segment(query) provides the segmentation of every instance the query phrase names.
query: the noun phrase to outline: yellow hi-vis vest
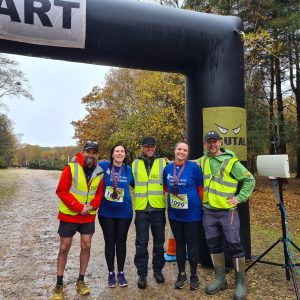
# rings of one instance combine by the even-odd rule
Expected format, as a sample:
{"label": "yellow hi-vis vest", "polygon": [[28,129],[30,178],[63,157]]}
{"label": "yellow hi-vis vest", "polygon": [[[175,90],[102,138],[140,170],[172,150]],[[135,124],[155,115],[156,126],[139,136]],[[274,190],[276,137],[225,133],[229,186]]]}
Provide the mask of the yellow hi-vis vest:
{"label": "yellow hi-vis vest", "polygon": [[204,183],[204,199],[203,204],[208,203],[212,207],[220,209],[227,209],[232,208],[232,205],[228,204],[227,199],[234,197],[237,189],[238,181],[230,176],[230,173],[234,163],[238,161],[238,158],[233,158],[225,159],[222,163],[219,171],[214,177],[211,171],[209,157],[205,155],[200,160],[200,165],[202,169],[203,173]]}
{"label": "yellow hi-vis vest", "polygon": [[[88,185],[84,171],[83,167],[77,163],[69,163],[70,168],[72,176],[72,183],[71,187],[69,191],[79,202],[83,204],[89,204],[93,200],[96,193],[101,180],[103,176],[103,172],[102,168],[97,165],[90,179],[90,187]],[[60,200],[59,211],[65,214],[70,215],[76,215],[80,213],[71,210],[65,205],[63,201]],[[88,213],[93,215],[97,212],[93,210]]]}
{"label": "yellow hi-vis vest", "polygon": [[134,193],[134,210],[143,210],[147,207],[148,200],[152,208],[165,208],[165,200],[163,186],[163,170],[166,165],[165,159],[161,158],[156,158],[153,163],[150,173],[148,177],[144,161],[141,159],[137,159],[133,162],[132,166],[135,184]]}

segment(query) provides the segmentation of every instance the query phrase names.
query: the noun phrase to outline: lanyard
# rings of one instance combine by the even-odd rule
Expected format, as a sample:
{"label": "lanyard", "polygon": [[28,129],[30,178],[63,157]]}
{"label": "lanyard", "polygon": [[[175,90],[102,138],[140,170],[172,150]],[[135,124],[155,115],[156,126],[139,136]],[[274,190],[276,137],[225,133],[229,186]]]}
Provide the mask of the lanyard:
{"label": "lanyard", "polygon": [[119,169],[118,173],[115,172],[115,169],[113,164],[111,172],[111,176],[113,180],[113,190],[112,197],[113,199],[117,199],[118,195],[117,189],[117,185],[119,181],[122,171],[122,165]]}
{"label": "lanyard", "polygon": [[183,165],[182,165],[178,174],[177,176],[176,173],[176,165],[174,162],[174,167],[173,172],[174,182],[173,193],[174,195],[178,195],[179,194],[178,185],[179,179],[186,165],[186,160]]}

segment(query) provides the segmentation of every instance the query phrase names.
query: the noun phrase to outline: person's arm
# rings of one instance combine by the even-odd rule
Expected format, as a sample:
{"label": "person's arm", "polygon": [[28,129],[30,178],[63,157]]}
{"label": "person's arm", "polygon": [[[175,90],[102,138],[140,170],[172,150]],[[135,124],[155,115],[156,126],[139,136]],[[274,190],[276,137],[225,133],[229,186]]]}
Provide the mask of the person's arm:
{"label": "person's arm", "polygon": [[127,165],[127,169],[128,175],[127,174],[128,182],[129,186],[133,188],[134,190],[135,184],[134,179],[131,166]]}
{"label": "person's arm", "polygon": [[167,176],[166,167],[163,172],[163,188],[165,193],[168,194],[169,190],[168,189],[167,180]]}
{"label": "person's arm", "polygon": [[235,198],[241,203],[242,202],[246,202],[250,196],[251,196],[255,186],[255,180],[253,175],[252,175],[239,161],[234,164],[232,169],[231,172],[232,176],[237,180],[242,182],[242,186],[239,193]]}
{"label": "person's arm", "polygon": [[90,203],[90,204],[93,208],[93,210],[97,210],[99,207],[102,201],[104,193],[104,176],[103,176],[100,182],[98,187],[94,198]]}
{"label": "person's arm", "polygon": [[197,166],[198,167],[194,168],[196,182],[198,193],[200,197],[202,204],[203,202],[203,190],[204,192],[203,185],[203,174],[202,169]]}
{"label": "person's arm", "polygon": [[60,198],[69,209],[76,212],[81,213],[84,207],[69,191],[71,187],[72,183],[72,178],[71,171],[69,166],[66,166],[62,172],[60,180],[58,185],[56,191],[57,196]]}

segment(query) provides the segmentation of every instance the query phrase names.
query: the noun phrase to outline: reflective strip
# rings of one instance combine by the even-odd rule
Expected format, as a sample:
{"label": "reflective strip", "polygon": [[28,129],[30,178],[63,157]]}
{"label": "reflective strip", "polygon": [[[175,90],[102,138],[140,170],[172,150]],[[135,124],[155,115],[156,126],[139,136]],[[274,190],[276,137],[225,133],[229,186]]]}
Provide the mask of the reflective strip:
{"label": "reflective strip", "polygon": [[148,183],[151,184],[162,184],[162,181],[160,180],[149,180]]}
{"label": "reflective strip", "polygon": [[[74,185],[69,190],[75,194],[83,196],[95,195],[97,190],[85,192],[78,189],[75,187],[78,187],[79,168],[79,164],[78,163],[74,163],[74,179],[73,177]],[[93,172],[93,173],[89,182],[91,182],[93,178],[94,178],[99,174],[103,172],[103,169],[97,165],[97,166]]]}
{"label": "reflective strip", "polygon": [[229,182],[224,181],[223,178],[223,177],[221,178],[213,178],[212,181],[216,182],[222,185],[229,187],[233,187],[233,188],[237,187],[237,184]]}
{"label": "reflective strip", "polygon": [[134,196],[137,197],[143,198],[147,197],[147,193],[134,193]]}
{"label": "reflective strip", "polygon": [[208,191],[209,187],[208,189],[208,186],[205,186],[204,189],[204,191]]}
{"label": "reflective strip", "polygon": [[98,175],[104,172],[102,168],[98,165],[97,165],[93,172],[91,177],[89,181],[89,183]]}
{"label": "reflective strip", "polygon": [[147,186],[147,182],[137,182],[136,181],[135,186]]}
{"label": "reflective strip", "polygon": [[164,191],[148,191],[148,195],[164,195]]}
{"label": "reflective strip", "polygon": [[159,166],[159,170],[160,182],[157,183],[162,185],[163,183],[163,167],[164,169],[163,165],[164,159],[162,158],[158,159],[160,160]]}
{"label": "reflective strip", "polygon": [[148,196],[149,195],[154,195],[159,196],[164,195],[164,191],[148,191],[148,193],[134,193],[134,196],[137,197],[141,197],[143,198]]}
{"label": "reflective strip", "polygon": [[230,198],[235,196],[235,193],[231,193],[221,192],[214,189],[209,189],[209,193],[224,197],[226,197]]}
{"label": "reflective strip", "polygon": [[74,186],[76,186],[77,188],[78,184],[78,175],[79,177],[78,173],[79,175],[78,167],[78,163],[74,163],[74,179],[73,177],[74,182]]}
{"label": "reflective strip", "polygon": [[224,172],[230,161],[230,159],[225,159],[222,164],[220,170],[220,178],[224,179],[223,178],[224,176]]}
{"label": "reflective strip", "polygon": [[[159,160],[159,180],[150,180],[149,178],[149,181],[145,183],[146,182],[139,182],[138,179],[138,167],[139,159],[135,160],[134,172],[135,178],[135,185],[138,186],[147,186],[148,182],[150,184],[163,184],[163,171],[164,165],[163,167],[164,160],[165,159],[161,158]],[[151,174],[151,171],[150,172]]]}
{"label": "reflective strip", "polygon": [[74,193],[75,194],[85,196],[89,195],[87,194],[89,193],[79,190],[76,188],[72,186],[70,189],[70,191]]}
{"label": "reflective strip", "polygon": [[135,181],[138,182],[138,164],[139,160],[138,159],[134,161],[137,162],[135,164],[134,173],[135,177]]}
{"label": "reflective strip", "polygon": [[134,185],[139,186],[147,186],[148,182],[150,184],[161,184],[161,180],[150,180],[147,182],[138,182]]}
{"label": "reflective strip", "polygon": [[200,164],[203,170],[204,170],[206,162],[208,158],[206,155],[201,159]]}
{"label": "reflective strip", "polygon": [[[217,182],[218,183],[225,186],[230,187],[236,188],[237,187],[237,183],[233,183],[225,181],[224,180],[224,176],[225,170],[229,163],[230,163],[231,159],[227,159],[225,160],[224,160],[221,166],[219,173],[219,177],[213,177],[212,180],[213,182]],[[206,179],[210,179],[212,177],[209,175],[203,175],[203,179],[206,180]],[[203,165],[203,169],[204,169],[207,158],[207,156],[205,156],[203,160],[204,160]]]}
{"label": "reflective strip", "polygon": [[78,188],[72,187],[70,189],[71,193],[72,192],[79,195],[85,196],[94,195],[96,194],[96,190],[91,191],[87,192],[82,191],[77,189]]}

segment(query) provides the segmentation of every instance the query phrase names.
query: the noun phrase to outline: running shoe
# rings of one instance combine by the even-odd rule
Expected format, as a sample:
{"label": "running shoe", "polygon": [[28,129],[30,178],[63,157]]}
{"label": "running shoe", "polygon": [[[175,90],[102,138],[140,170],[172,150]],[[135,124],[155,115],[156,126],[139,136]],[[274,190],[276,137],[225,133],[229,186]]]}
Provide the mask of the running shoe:
{"label": "running shoe", "polygon": [[182,289],[184,286],[185,282],[187,279],[187,277],[185,273],[179,273],[177,279],[177,281],[175,283],[175,288],[178,289]]}
{"label": "running shoe", "polygon": [[109,272],[108,279],[108,286],[111,288],[115,288],[117,285],[116,277],[115,272]]}
{"label": "running shoe", "polygon": [[197,275],[191,275],[190,278],[190,289],[193,290],[197,290],[199,287],[200,283],[199,279]]}
{"label": "running shoe", "polygon": [[158,271],[156,272],[154,272],[154,277],[157,283],[164,283],[165,280],[163,275],[162,272]]}
{"label": "running shoe", "polygon": [[139,278],[137,284],[139,289],[145,289],[147,286],[147,278],[144,276],[139,276]]}
{"label": "running shoe", "polygon": [[91,290],[90,289],[83,280],[77,280],[76,285],[76,289],[79,294],[83,296],[90,294]]}
{"label": "running shoe", "polygon": [[62,285],[56,285],[56,286],[53,292],[52,300],[64,300],[63,287]]}
{"label": "running shoe", "polygon": [[117,281],[120,287],[124,287],[128,286],[128,283],[125,277],[125,276],[124,272],[118,272],[117,277]]}

